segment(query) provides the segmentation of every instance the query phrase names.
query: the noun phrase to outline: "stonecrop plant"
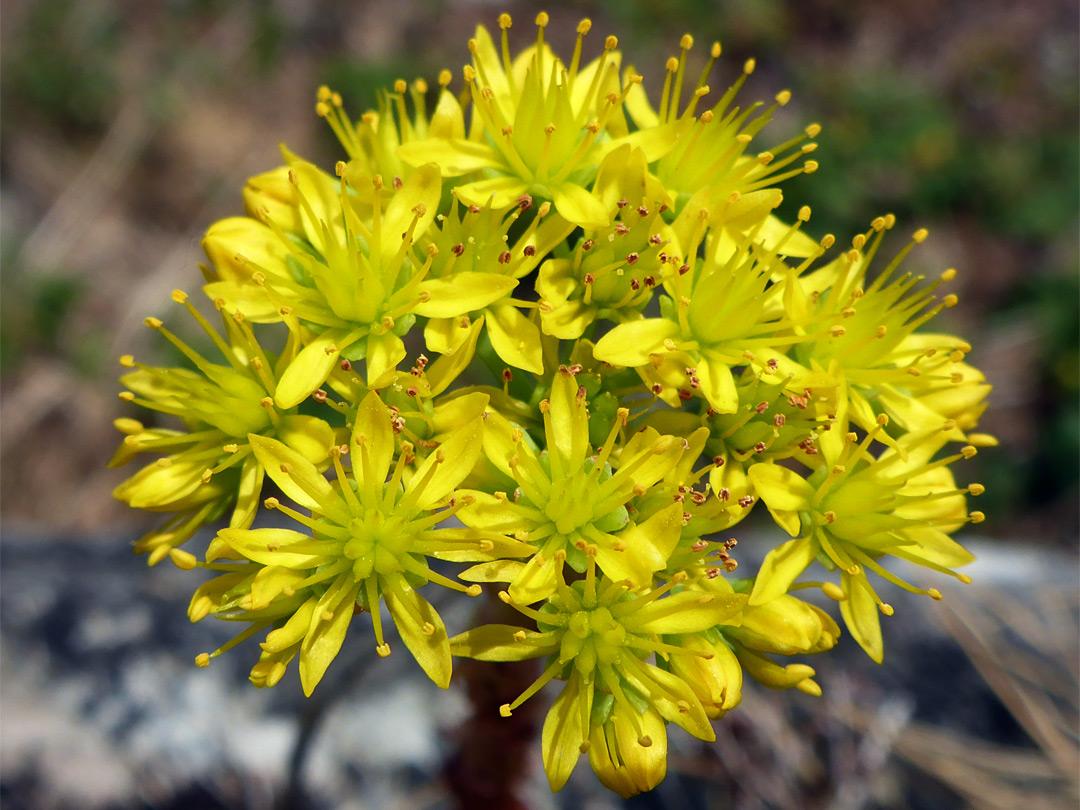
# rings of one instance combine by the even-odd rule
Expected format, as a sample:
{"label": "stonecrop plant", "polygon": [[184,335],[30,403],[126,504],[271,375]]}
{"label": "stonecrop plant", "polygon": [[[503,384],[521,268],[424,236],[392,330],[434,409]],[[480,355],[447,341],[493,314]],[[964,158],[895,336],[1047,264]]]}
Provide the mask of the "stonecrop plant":
{"label": "stonecrop plant", "polygon": [[[827,611],[799,596],[814,588],[836,603],[846,632],[877,663],[884,657],[880,619],[895,612],[883,598],[891,586],[941,599],[941,593],[894,573],[895,559],[968,583],[960,568],[974,558],[950,536],[984,515],[967,507],[982,485],[956,483],[953,464],[996,442],[976,429],[990,386],[965,359],[970,345],[929,325],[957,296],[938,290],[957,275],[951,268],[930,282],[900,265],[928,233],[920,228],[894,259],[875,261],[894,216],[878,216],[844,248],[832,234],[810,237],[807,206],[789,224],[776,217],[783,182],[815,171],[816,123],[781,144],[763,133],[791,93],[743,107],[737,99],[754,61],[720,94],[710,84],[719,43],[694,80],[691,35],[684,36],[655,97],[609,35],[590,62],[590,21],[582,20],[569,62],[556,55],[544,37],[549,16],[540,13],[533,42],[513,55],[510,16],[499,16],[497,37],[480,25],[459,78],[444,70],[436,84],[398,80],[368,112],[351,116],[333,88],[318,88],[315,109],[340,142],[341,158],[331,173],[283,149],[284,164],[248,180],[244,215],[212,224],[204,237],[203,307],[177,289],[172,298],[188,312],[174,332],[155,316],[145,321],[190,361],[187,367],[155,367],[125,355],[122,400],[167,418],[116,420],[124,437],[112,465],[153,457],[114,492],[130,506],[162,513],[162,523],[135,544],[138,553],[207,573],[188,606],[192,622],[214,615],[240,629],[230,642],[197,658],[198,666],[253,637],[251,683],[275,687],[295,660],[303,693],[311,695],[345,642],[390,656],[397,640],[438,687],[450,686],[455,655],[496,662],[543,659],[543,674],[500,713],[506,717],[550,684],[554,700],[541,733],[542,758],[552,790],[563,788],[583,753],[603,784],[624,797],[654,788],[665,776],[670,723],[703,740],[715,740],[713,723],[739,704],[743,679],[820,696],[808,657],[833,649],[843,632]],[[435,585],[464,596],[496,595],[520,614],[520,624],[448,628],[427,597]],[[757,572],[736,565],[733,531],[752,512],[767,513],[776,525]],[[180,338],[191,319],[205,335]],[[191,548],[195,535],[212,537],[202,551]]]}

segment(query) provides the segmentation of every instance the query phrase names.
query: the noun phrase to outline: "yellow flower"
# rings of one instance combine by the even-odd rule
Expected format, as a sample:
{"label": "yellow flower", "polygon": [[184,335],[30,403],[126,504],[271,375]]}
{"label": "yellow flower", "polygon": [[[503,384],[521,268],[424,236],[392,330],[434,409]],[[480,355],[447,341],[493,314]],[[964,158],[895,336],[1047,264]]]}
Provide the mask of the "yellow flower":
{"label": "yellow flower", "polygon": [[[503,298],[518,283],[515,278],[491,271],[458,272],[451,277],[427,278],[438,250],[430,242],[426,250],[416,251],[416,243],[434,222],[441,195],[439,171],[433,164],[416,169],[397,189],[385,189],[381,176],[366,177],[354,165],[339,164],[340,182],[336,182],[309,163],[290,157],[290,169],[308,245],[300,244],[268,217],[263,217],[288,252],[285,262],[263,267],[244,255],[241,262],[252,269],[249,283],[227,279],[207,284],[206,293],[261,323],[283,321],[303,348],[282,375],[275,400],[280,407],[294,407],[319,388],[343,358],[353,362],[364,359],[368,386],[385,386],[407,353],[402,338],[418,317],[449,318],[462,316]],[[365,203],[362,193],[370,196],[371,204]]]}
{"label": "yellow flower", "polygon": [[892,607],[882,602],[866,577],[868,570],[911,592],[941,597],[935,589],[920,589],[905,582],[876,562],[885,553],[969,582],[969,578],[952,570],[973,560],[973,556],[947,535],[966,523],[982,521],[982,512],[968,513],[964,495],[982,493],[981,484],[958,489],[947,465],[975,454],[976,448],[966,445],[960,453],[933,460],[954,427],[951,423],[937,429],[904,436],[876,460],[868,454],[868,445],[881,433],[886,417],[860,443],[854,433],[839,436],[847,420],[842,420],[821,444],[821,463],[808,478],[773,463],[756,464],[748,470],[751,481],[777,523],[795,538],[767,554],[750,597],[750,605],[762,604],[786,592],[794,580],[817,558],[841,572],[841,613],[853,637],[875,661],[882,661],[883,651],[878,612],[892,615]]}
{"label": "yellow flower", "polygon": [[[676,382],[676,390],[684,387],[699,391],[718,414],[734,413],[740,404],[732,367],[751,364],[765,369],[764,353],[775,353],[810,338],[789,332],[795,324],[772,306],[782,285],[772,284],[774,277],[796,276],[825,249],[821,247],[798,268],[788,269],[781,257],[784,239],[769,249],[750,240],[736,244],[716,229],[707,236],[703,218],[690,238],[683,240],[687,252],[682,264],[664,274],[665,294],[660,296],[660,316],[640,319],[618,325],[596,342],[595,355],[599,360],[626,367],[674,368],[686,383]],[[803,220],[810,216],[807,208],[789,233],[795,233]],[[704,259],[697,256],[703,245]]]}
{"label": "yellow flower", "polygon": [[[533,199],[527,195],[522,196],[509,212],[490,206],[460,205],[455,193],[448,215],[437,217],[437,227],[432,229],[422,242],[435,248],[434,258],[428,277],[435,279],[456,277],[460,274],[496,273],[509,278],[520,279],[533,272],[540,261],[568,236],[574,226],[557,215],[550,215],[550,203],[542,203],[526,226],[519,220],[533,208]],[[468,338],[474,319],[481,319],[496,355],[509,366],[538,374],[543,372],[543,352],[540,329],[534,320],[523,315],[519,307],[535,307],[532,302],[513,300],[509,289],[505,295],[468,315],[430,318],[423,331],[428,350],[442,354],[454,354]],[[512,245],[508,234],[512,227],[517,234]]]}
{"label": "yellow flower", "polygon": [[500,15],[501,55],[485,27],[479,25],[469,45],[474,62],[464,67],[464,78],[472,98],[474,119],[468,138],[444,136],[412,141],[398,149],[399,157],[414,166],[436,162],[447,177],[481,176],[455,186],[458,197],[466,203],[506,207],[525,193],[551,200],[560,215],[577,226],[596,228],[609,224],[610,212],[587,190],[604,155],[625,143],[644,148],[652,161],[669,148],[674,128],[658,127],[629,135],[621,108],[628,92],[641,78],[632,74],[620,80],[616,37],[606,38],[602,57],[585,66],[580,65],[583,38],[592,26],[587,19],[579,24],[574,54],[568,67],[552,53],[543,36],[549,17],[543,11],[537,17],[537,43],[511,60],[507,34],[512,22],[508,14]]}
{"label": "yellow flower", "polygon": [[[414,168],[402,160],[399,154],[401,145],[430,137],[459,138],[464,136],[464,116],[458,100],[446,89],[451,77],[447,70],[438,79],[441,88],[436,108],[429,120],[425,103],[427,81],[418,78],[410,86],[403,78],[396,81],[391,91],[380,91],[378,101],[378,110],[365,112],[355,124],[345,112],[340,94],[325,86],[319,88],[316,95],[316,114],[325,119],[350,158],[369,176],[380,175],[401,183]],[[406,92],[411,97],[414,113],[410,119],[405,100]]]}
{"label": "yellow flower", "polygon": [[541,296],[540,313],[544,332],[560,339],[577,339],[596,321],[602,319],[618,323],[638,318],[667,272],[664,266],[681,254],[676,234],[685,227],[680,223],[673,227],[662,217],[669,207],[661,201],[667,194],[649,181],[646,159],[642,150],[624,146],[610,153],[601,164],[594,191],[607,210],[617,212],[614,224],[600,228],[586,228],[570,258],[551,258],[542,265],[536,284],[537,293]]}
{"label": "yellow flower", "polygon": [[[676,576],[663,585],[634,595],[625,584],[598,575],[591,555],[585,579],[567,585],[563,578],[564,551],[556,553],[556,591],[539,611],[514,602],[506,591],[499,596],[537,624],[537,632],[510,625],[485,625],[451,639],[453,654],[491,661],[512,661],[551,656],[544,673],[514,701],[499,708],[505,717],[556,677],[567,681],[547,716],[542,736],[543,760],[552,790],[561,790],[583,752],[589,751],[591,763],[605,785],[627,796],[653,787],[663,776],[663,765],[655,755],[667,749],[663,721],[673,722],[698,738],[709,741],[716,739],[705,710],[691,685],[667,669],[646,662],[653,653],[669,657],[710,657],[707,653],[671,645],[658,638],[668,634],[696,635],[721,623],[737,623],[745,595],[672,590],[687,581],[686,575]],[[659,745],[658,752],[637,751]],[[593,745],[603,746],[593,754]]]}
{"label": "yellow flower", "polygon": [[843,320],[827,334],[795,345],[792,358],[777,357],[781,370],[796,374],[796,380],[805,375],[805,368],[840,369],[848,384],[850,420],[865,430],[873,429],[878,414],[884,413],[903,430],[920,431],[935,428],[950,420],[956,423],[949,439],[964,441],[964,431],[974,428],[990,388],[981,372],[962,362],[971,346],[956,336],[915,332],[944,309],[956,305],[957,297],[951,293],[938,300],[934,293],[940,285],[955,278],[956,270],[949,269],[929,285],[920,285],[923,277],[910,274],[895,275],[900,264],[915,245],[924,241],[928,233],[921,229],[870,284],[866,275],[886,232],[895,225],[892,215],[875,219],[869,231],[854,238],[852,248],[821,269],[803,276],[784,299],[792,321],[807,323],[822,317]]}
{"label": "yellow flower", "polygon": [[[694,43],[693,37],[687,33],[681,40],[680,57],[668,59],[666,76],[658,111],[652,107],[641,85],[632,86],[626,100],[626,110],[640,130],[646,131],[667,125],[676,127],[677,143],[653,165],[653,174],[673,198],[670,204],[680,213],[688,200],[700,193],[699,201],[708,208],[716,209],[733,199],[744,207],[762,200],[778,200],[779,192],[773,186],[794,176],[816,171],[817,161],[807,160],[799,168],[790,168],[798,159],[814,152],[818,145],[811,140],[822,130],[818,124],[809,125],[801,135],[756,155],[747,154],[752,140],[770,121],[773,113],[790,101],[791,91],[782,91],[767,109],[760,111],[761,103],[750,104],[745,110],[730,106],[756,65],[755,60],[746,60],[740,76],[712,107],[695,116],[699,101],[709,93],[708,78],[721,51],[720,42],[714,42],[710,49],[710,58],[690,95],[686,107],[680,111],[688,54]],[[810,255],[816,246],[813,241],[800,234],[793,238],[794,257]],[[771,215],[765,230],[770,235],[784,228]],[[759,221],[753,219],[740,225],[757,225]]]}
{"label": "yellow flower", "polygon": [[835,388],[815,391],[804,389],[801,394],[790,393],[791,380],[745,369],[736,386],[739,406],[733,413],[723,414],[705,406],[702,413],[695,414],[686,406],[701,402],[693,388],[680,389],[678,396],[684,406],[681,410],[658,410],[647,415],[643,422],[663,432],[687,436],[703,426],[708,432],[701,452],[713,461],[708,473],[710,489],[722,500],[734,503],[754,496],[745,471],[755,463],[788,458],[804,453],[815,454],[817,433],[829,424],[829,419],[817,415],[823,404],[830,411],[835,412]]}
{"label": "yellow flower", "polygon": [[191,568],[196,560],[190,554],[179,549],[202,525],[217,518],[234,502],[230,526],[245,529],[255,518],[264,475],[263,466],[252,452],[248,435],[276,437],[322,470],[330,464],[327,449],[334,441],[334,431],[323,419],[276,407],[273,399],[282,370],[292,359],[287,352],[274,362],[261,347],[244,319],[222,316],[227,340],[188,302],[186,294],[176,290],[172,300],[182,304],[205,331],[228,365],[210,362],[153,317],[146,320],[147,325],[160,333],[189,359],[196,369],[151,367],[137,362],[129,355],[120,359],[124,366],[137,369],[120,378],[128,391],[121,393],[121,399],[183,420],[189,429],[146,428],[134,419],[118,420],[117,427],[127,434],[109,466],[122,466],[142,451],[164,455],[115,488],[114,496],[135,508],[176,513],[164,526],[138,540],[135,551],[148,554],[151,566],[169,555],[180,567]]}
{"label": "yellow flower", "polygon": [[565,367],[555,375],[548,404],[542,407],[548,452],[538,453],[527,434],[495,413],[489,413],[484,450],[490,461],[518,485],[514,495],[471,492],[475,502],[462,510],[461,519],[467,526],[515,535],[538,550],[516,573],[509,591],[514,600],[528,605],[552,594],[557,586],[557,552],[564,553],[572,568],[583,572],[592,556],[608,576],[645,586],[653,572],[662,568],[678,535],[670,530],[682,519],[677,507],[642,523],[631,523],[625,505],[664,476],[680,458],[684,444],[678,439],[647,430],[637,434],[622,447],[615,470],[609,462],[628,413],[622,410],[603,447],[594,457],[590,444],[585,392]]}
{"label": "yellow flower", "polygon": [[[454,492],[481,452],[483,424],[479,416],[456,430],[403,482],[411,458],[404,449],[390,473],[395,451],[392,416],[376,392],[369,393],[359,407],[350,442],[355,459],[349,473],[341,465],[341,447],[331,452],[338,483],[333,487],[306,459],[279,441],[251,436],[253,450],[283,494],[311,512],[311,518],[270,498],[266,504],[307,527],[311,534],[284,529],[223,529],[219,536],[237,554],[263,568],[255,573],[247,593],[231,584],[229,593],[240,596],[218,606],[202,602],[195,615],[214,611],[227,619],[252,623],[244,638],[270,626],[256,678],[299,654],[300,677],[305,694],[311,694],[340,648],[357,604],[371,615],[378,655],[389,656],[390,648],[385,639],[380,604],[384,602],[406,646],[432,680],[445,689],[451,677],[450,649],[442,619],[416,589],[429,582],[475,596],[481,591],[478,585],[465,586],[430,569],[426,557],[470,561],[527,554],[527,546],[489,533],[436,527],[468,503],[468,498],[455,499]],[[217,565],[227,578],[238,576],[231,567]]]}

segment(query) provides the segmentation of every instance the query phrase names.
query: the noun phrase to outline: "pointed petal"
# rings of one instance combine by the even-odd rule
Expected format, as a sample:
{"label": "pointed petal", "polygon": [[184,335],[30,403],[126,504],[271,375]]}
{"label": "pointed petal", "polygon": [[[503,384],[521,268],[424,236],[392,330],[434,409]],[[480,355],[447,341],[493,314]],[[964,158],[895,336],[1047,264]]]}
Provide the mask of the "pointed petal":
{"label": "pointed petal", "polygon": [[[299,671],[305,696],[309,696],[322,678],[326,670],[339,651],[354,614],[354,605],[361,583],[356,583],[343,596],[339,596],[329,621],[322,617],[323,611],[329,609],[329,605],[317,604],[314,613],[320,619],[313,632],[309,631],[302,644],[299,662]],[[327,591],[328,596],[332,589]]]}
{"label": "pointed petal", "polygon": [[401,338],[390,331],[380,335],[369,334],[367,338],[366,369],[367,384],[372,388],[384,385],[388,378],[407,354],[405,346]]}
{"label": "pointed petal", "polygon": [[338,330],[327,330],[305,346],[283,372],[277,385],[274,400],[279,408],[288,409],[300,404],[322,385],[336,366],[340,351],[350,344],[344,342],[346,335]]}
{"label": "pointed petal", "polygon": [[810,536],[792,539],[769,552],[762,564],[749,600],[750,605],[760,605],[785,593],[797,577],[814,561],[818,545]]}
{"label": "pointed petal", "polygon": [[814,490],[804,478],[788,468],[772,463],[758,463],[749,468],[748,475],[757,495],[764,500],[768,509],[776,521],[789,535],[794,536],[799,533],[801,522],[798,512],[810,509]]}
{"label": "pointed petal", "polygon": [[487,318],[487,333],[495,351],[504,362],[513,367],[523,369],[538,375],[543,373],[543,365],[541,337],[539,328],[516,308],[507,304],[495,304],[488,309]]}
{"label": "pointed petal", "polygon": [[286,529],[265,528],[255,529],[239,529],[225,528],[220,531],[218,536],[237,552],[246,558],[265,565],[301,570],[313,568],[328,561],[325,555],[313,554],[309,551],[303,552],[288,551],[289,546],[302,543],[309,547],[315,543],[309,535]]}
{"label": "pointed petal", "polygon": [[338,497],[329,483],[306,458],[279,441],[250,433],[249,440],[256,457],[269,476],[285,495],[303,507],[332,515],[338,502]]}
{"label": "pointed petal", "polygon": [[452,669],[451,652],[444,623],[430,603],[409,586],[403,577],[397,576],[393,582],[387,581],[382,591],[383,598],[405,645],[425,672],[437,686],[444,689],[449,687]]}
{"label": "pointed petal", "polygon": [[698,367],[701,389],[709,403],[718,412],[724,414],[734,413],[738,409],[739,403],[738,394],[730,366],[723,361],[705,357]]}
{"label": "pointed petal", "polygon": [[842,572],[842,588],[847,598],[840,602],[841,615],[852,636],[872,660],[880,664],[883,659],[883,642],[881,630],[879,610],[875,601],[869,591],[857,582],[858,578]]}
{"label": "pointed petal", "polygon": [[322,466],[329,458],[329,448],[335,444],[335,436],[333,428],[324,420],[313,416],[293,414],[282,416],[275,432],[277,438],[316,466]]}
{"label": "pointed petal", "polygon": [[[406,163],[412,166],[421,166],[425,164],[436,164],[445,177],[455,177],[484,169],[505,169],[505,162],[498,150],[485,144],[458,138],[445,138],[433,137],[427,139],[412,141],[398,147],[397,156]],[[440,100],[440,108],[444,106]]]}
{"label": "pointed petal", "polygon": [[420,316],[438,318],[449,318],[480,310],[508,295],[517,285],[517,279],[496,273],[465,271],[442,278],[427,279],[419,285],[420,292],[429,295],[429,301],[418,304],[413,311]]}
{"label": "pointed petal", "polygon": [[648,318],[619,325],[603,336],[595,345],[594,352],[596,359],[618,366],[629,367],[643,366],[649,362],[649,355],[661,351],[665,340],[678,335],[679,329],[677,324],[665,318]]}
{"label": "pointed petal", "polygon": [[569,182],[565,182],[560,185],[551,187],[552,198],[558,213],[568,221],[588,230],[593,230],[605,227],[610,224],[610,213],[599,200],[583,187]]}
{"label": "pointed petal", "polygon": [[[369,486],[379,488],[386,481],[395,449],[391,414],[377,392],[371,390],[361,402],[358,408],[351,439],[351,450],[353,454],[352,474],[362,488]],[[364,464],[361,457],[362,447],[366,447],[371,471],[374,480],[368,482],[365,478]]]}
{"label": "pointed petal", "polygon": [[454,656],[487,661],[520,661],[548,655],[558,649],[559,644],[558,637],[553,634],[543,634],[514,625],[497,624],[480,626],[457,636],[450,640],[450,647]]}
{"label": "pointed petal", "polygon": [[[565,786],[581,755],[580,747],[588,731],[581,728],[581,718],[583,713],[579,704],[589,696],[582,694],[581,677],[575,674],[571,677],[555,700],[545,719],[542,734],[542,759],[551,790],[556,793]],[[591,696],[592,686],[585,686]]]}
{"label": "pointed petal", "polygon": [[254,519],[258,509],[262,486],[265,475],[264,469],[255,456],[251,455],[244,460],[241,470],[240,483],[237,495],[237,502],[230,519],[230,528],[246,529],[250,527]]}
{"label": "pointed petal", "polygon": [[560,372],[555,375],[549,399],[550,407],[547,417],[550,421],[552,437],[556,446],[547,448],[551,452],[558,452],[568,470],[575,470],[581,467],[588,452],[588,418],[585,401],[577,398],[579,387],[574,376]]}
{"label": "pointed petal", "polygon": [[439,465],[415,501],[421,510],[432,509],[447,497],[465,478],[472,470],[482,451],[484,426],[482,418],[478,417],[454,431],[447,440],[428,456],[418,469],[406,489],[406,498],[426,476],[433,465]]}

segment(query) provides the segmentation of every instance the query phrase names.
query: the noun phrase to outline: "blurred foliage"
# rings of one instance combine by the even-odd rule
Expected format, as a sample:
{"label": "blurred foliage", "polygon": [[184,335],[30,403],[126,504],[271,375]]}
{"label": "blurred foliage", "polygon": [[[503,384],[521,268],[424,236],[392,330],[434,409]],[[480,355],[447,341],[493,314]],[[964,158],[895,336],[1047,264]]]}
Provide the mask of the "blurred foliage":
{"label": "blurred foliage", "polygon": [[105,124],[116,100],[117,84],[113,57],[121,32],[120,20],[116,9],[69,0],[41,0],[32,5],[19,38],[5,43],[2,86],[5,103],[15,100],[36,111],[59,126],[77,129],[97,129]]}

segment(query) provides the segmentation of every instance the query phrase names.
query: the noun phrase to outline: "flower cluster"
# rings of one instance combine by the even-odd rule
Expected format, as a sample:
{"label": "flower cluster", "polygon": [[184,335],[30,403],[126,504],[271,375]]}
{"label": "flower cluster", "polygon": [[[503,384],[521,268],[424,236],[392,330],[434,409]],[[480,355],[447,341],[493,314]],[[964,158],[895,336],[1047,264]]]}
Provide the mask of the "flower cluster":
{"label": "flower cluster", "polygon": [[[749,61],[724,94],[709,87],[719,43],[697,81],[690,80],[692,36],[667,65],[661,95],[652,99],[609,35],[598,58],[585,62],[590,21],[582,21],[569,63],[556,56],[545,38],[548,15],[537,15],[535,42],[512,56],[510,16],[503,14],[497,38],[478,26],[457,90],[448,70],[437,83],[399,81],[380,96],[378,108],[353,118],[331,88],[318,89],[315,108],[341,143],[342,159],[331,174],[285,150],[283,165],[251,179],[243,192],[247,215],[216,222],[205,235],[204,292],[224,325],[217,331],[180,290],[173,294],[209,339],[202,351],[151,317],[146,322],[189,360],[190,368],[154,368],[125,355],[122,400],[180,420],[182,429],[121,418],[116,467],[147,451],[157,457],[115,489],[128,505],[167,514],[166,523],[135,544],[150,560],[213,573],[193,595],[188,616],[235,621],[242,631],[199,664],[254,636],[261,637],[251,682],[274,687],[295,657],[303,690],[312,693],[351,631],[370,621],[376,654],[389,656],[396,636],[434,683],[449,686],[454,655],[491,661],[546,660],[542,676],[500,712],[507,717],[549,683],[560,685],[542,732],[543,761],[553,791],[563,787],[583,753],[604,785],[625,796],[651,789],[665,777],[668,723],[706,741],[716,738],[711,722],[739,704],[743,680],[821,695],[806,656],[831,650],[842,630],[824,609],[795,595],[812,587],[837,602],[845,628],[874,661],[882,661],[880,582],[941,599],[939,590],[911,584],[889,569],[893,558],[968,582],[956,569],[973,558],[949,535],[984,516],[966,505],[983,487],[955,483],[952,465],[995,441],[975,431],[989,388],[961,339],[921,328],[958,298],[937,290],[957,275],[950,268],[932,282],[900,270],[902,259],[928,235],[921,229],[884,268],[873,261],[895,217],[879,216],[843,250],[832,235],[807,236],[808,206],[789,224],[775,217],[783,181],[814,171],[816,123],[786,143],[760,145],[759,134],[790,93],[742,109],[735,98],[755,66]],[[520,625],[481,625],[453,635],[420,590],[431,583],[470,596],[495,592],[522,615]],[[733,527],[756,510],[783,531],[755,574],[738,577]],[[200,528],[227,518],[200,556],[184,547]]]}

